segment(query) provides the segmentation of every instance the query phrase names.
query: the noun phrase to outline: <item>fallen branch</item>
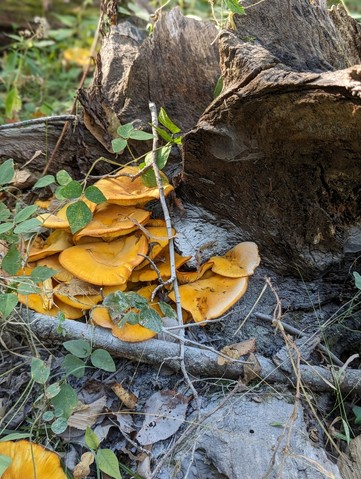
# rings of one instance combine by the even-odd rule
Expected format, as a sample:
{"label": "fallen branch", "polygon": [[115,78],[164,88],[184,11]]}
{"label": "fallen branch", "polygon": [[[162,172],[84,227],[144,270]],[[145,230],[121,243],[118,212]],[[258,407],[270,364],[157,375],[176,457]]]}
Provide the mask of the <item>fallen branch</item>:
{"label": "fallen branch", "polygon": [[[110,331],[75,321],[65,320],[61,325],[62,332],[58,330],[59,324],[54,318],[31,312],[24,320],[25,324],[33,333],[43,340],[50,339],[62,342],[67,339],[83,339],[91,342],[94,348],[104,348],[115,357],[122,357],[131,360],[160,366],[164,364],[166,357],[166,365],[175,371],[180,371],[180,364],[177,358],[179,351],[179,344],[154,339],[139,343],[129,343],[123,342],[111,335]],[[361,370],[348,369],[343,372],[341,379],[337,379],[338,367],[329,370],[319,366],[301,365],[300,367],[301,377],[304,385],[314,391],[333,391],[338,387],[343,392],[361,395]],[[189,373],[198,377],[207,377],[231,379],[239,379],[243,374],[243,363],[235,361],[225,365],[219,365],[217,361],[218,355],[211,351],[193,347],[184,346],[184,363]],[[260,355],[255,355],[261,367],[261,371],[258,376],[264,383],[280,383],[294,385],[296,378],[283,372],[270,360]]]}

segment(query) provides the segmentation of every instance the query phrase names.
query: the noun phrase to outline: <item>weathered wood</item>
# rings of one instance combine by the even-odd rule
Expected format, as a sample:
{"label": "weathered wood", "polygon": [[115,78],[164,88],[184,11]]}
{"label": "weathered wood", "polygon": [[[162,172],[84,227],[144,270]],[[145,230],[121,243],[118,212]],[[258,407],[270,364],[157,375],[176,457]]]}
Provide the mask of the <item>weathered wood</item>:
{"label": "weathered wood", "polygon": [[348,238],[353,235],[353,250],[361,250],[361,163],[360,159],[361,101],[361,35],[361,27],[341,9],[328,11],[322,1],[314,2],[273,0],[271,5],[264,1],[247,10],[247,16],[236,17],[236,31],[221,33],[219,44],[224,88],[221,95],[206,109],[195,129],[184,138],[185,192],[188,197],[229,219],[242,229],[245,238],[251,238],[260,244],[263,261],[277,271],[310,277],[322,274],[344,258],[344,251],[348,249]]}
{"label": "weathered wood", "polygon": [[[43,170],[54,149],[63,129],[63,123],[52,124],[50,120],[46,125],[34,125],[23,128],[17,128],[6,130],[0,130],[0,162],[12,157],[17,164],[22,165],[29,162],[27,168],[34,173],[40,174]],[[82,126],[81,121],[69,128],[65,137],[48,172],[53,174],[61,169],[65,169],[75,178],[83,177],[88,172],[90,167],[96,159],[102,156],[111,159],[115,158]],[[103,163],[98,165],[97,171],[102,172],[109,171],[110,167]]]}
{"label": "weathered wood", "polygon": [[[163,107],[171,118],[184,132],[190,130],[196,123],[200,115],[213,99],[213,91],[220,73],[218,61],[218,49],[214,41],[217,35],[217,29],[209,22],[203,22],[183,16],[178,8],[166,14],[161,14],[155,25],[151,36],[146,36],[145,32],[128,22],[110,28],[109,35],[103,39],[103,44],[97,62],[97,68],[92,87],[86,93],[87,98],[81,97],[80,99],[94,123],[103,128],[103,137],[108,135],[108,108],[116,113],[121,123],[133,122],[138,127],[150,130],[149,100],[154,101],[158,108]],[[141,155],[151,144],[146,145],[142,141],[133,144],[135,153]]]}

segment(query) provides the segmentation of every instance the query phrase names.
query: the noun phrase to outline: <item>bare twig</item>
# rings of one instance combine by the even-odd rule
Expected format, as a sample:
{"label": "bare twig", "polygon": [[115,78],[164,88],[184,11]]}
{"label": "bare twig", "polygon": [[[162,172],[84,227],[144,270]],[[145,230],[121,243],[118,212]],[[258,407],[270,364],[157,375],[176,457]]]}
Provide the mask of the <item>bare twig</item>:
{"label": "bare twig", "polygon": [[36,124],[52,123],[68,121],[75,121],[79,118],[75,115],[53,115],[55,116],[44,117],[27,120],[3,125],[0,125],[0,130],[5,130],[9,129],[27,127]]}
{"label": "bare twig", "polygon": [[[179,325],[183,325],[183,319],[180,295],[176,274],[175,255],[172,224],[164,193],[163,183],[157,163],[158,135],[157,129],[158,125],[158,118],[156,104],[150,100],[149,104],[149,108],[151,115],[153,139],[152,156],[152,164],[159,193],[160,201],[163,212],[165,222],[166,222],[167,233],[169,240],[169,248],[171,272],[171,277],[167,282],[168,284],[173,283],[175,297],[177,317]],[[198,394],[189,377],[184,360],[184,341],[179,342],[180,351],[179,355],[180,361],[180,366],[185,379],[186,380],[196,402],[198,411],[199,413],[200,406]],[[181,338],[184,338],[184,331],[182,328],[179,332]],[[153,299],[157,291],[157,288],[154,289],[152,299]]]}
{"label": "bare twig", "polygon": [[[331,361],[336,365],[341,367],[345,364],[326,347],[320,344],[316,347],[328,356]],[[288,324],[281,320],[283,326],[286,331],[294,335],[302,337],[308,336],[304,332]],[[265,314],[256,312],[254,314],[256,317],[265,321],[273,323],[274,319],[270,316]],[[313,338],[311,336],[309,339]]]}

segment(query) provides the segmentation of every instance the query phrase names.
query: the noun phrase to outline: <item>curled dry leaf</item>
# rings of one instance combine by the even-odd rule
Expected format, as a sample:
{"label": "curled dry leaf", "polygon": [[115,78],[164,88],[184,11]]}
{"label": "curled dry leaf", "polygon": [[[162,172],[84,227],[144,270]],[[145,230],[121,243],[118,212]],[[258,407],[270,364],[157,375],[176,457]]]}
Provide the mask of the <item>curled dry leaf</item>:
{"label": "curled dry leaf", "polygon": [[76,465],[73,471],[73,475],[74,479],[83,479],[87,477],[90,473],[90,466],[94,461],[94,456],[92,452],[89,451],[84,453],[81,457],[81,461]]}
{"label": "curled dry leaf", "polygon": [[116,395],[120,400],[127,408],[132,410],[136,408],[138,398],[132,393],[127,391],[120,383],[115,383],[111,388]]}
{"label": "curled dry leaf", "polygon": [[101,414],[106,403],[106,397],[102,396],[97,400],[89,404],[84,405],[81,410],[79,410],[70,416],[68,420],[68,426],[70,426],[80,430],[86,430],[87,427],[91,427],[96,421],[99,415]]}
{"label": "curled dry leaf", "polygon": [[232,360],[237,360],[241,357],[256,351],[256,341],[253,337],[252,339],[226,346],[219,351],[223,354],[227,356],[231,359],[227,360],[226,358],[219,356],[217,361],[219,365],[223,365],[228,363]]}

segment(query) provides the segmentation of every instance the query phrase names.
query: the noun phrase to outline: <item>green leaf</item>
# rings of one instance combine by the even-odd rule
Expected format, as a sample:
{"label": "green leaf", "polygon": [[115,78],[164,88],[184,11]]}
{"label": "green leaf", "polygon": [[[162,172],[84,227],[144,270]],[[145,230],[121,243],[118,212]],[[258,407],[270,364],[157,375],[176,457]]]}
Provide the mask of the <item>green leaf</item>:
{"label": "green leaf", "polygon": [[68,184],[62,187],[61,192],[64,198],[69,199],[75,199],[80,197],[82,193],[82,187],[79,182],[75,181],[76,180],[71,180]]}
{"label": "green leaf", "polygon": [[52,421],[54,418],[54,412],[52,411],[45,411],[43,414],[42,419],[47,422]]}
{"label": "green leaf", "polygon": [[[10,433],[10,434],[3,436],[0,440],[0,442],[13,441],[15,441],[21,439],[28,438],[30,437],[30,433]],[[1,478],[1,474],[0,476]]]}
{"label": "green leaf", "polygon": [[140,317],[139,322],[141,325],[158,333],[161,333],[163,324],[162,320],[160,316],[153,308],[149,307],[140,311],[139,316]]}
{"label": "green leaf", "polygon": [[57,382],[55,382],[47,387],[45,391],[45,395],[47,399],[51,399],[57,395],[59,394],[61,388],[59,383]]}
{"label": "green leaf", "polygon": [[50,369],[41,358],[32,358],[31,365],[31,376],[33,380],[37,383],[41,384],[45,384],[48,379],[50,375]]}
{"label": "green leaf", "polygon": [[217,81],[213,92],[213,98],[217,98],[221,93],[223,88],[223,78],[224,77],[220,76]]}
{"label": "green leaf", "polygon": [[160,127],[156,127],[156,130],[159,136],[168,143],[172,143],[173,141],[173,140],[172,136],[167,133],[164,129]]}
{"label": "green leaf", "polygon": [[16,306],[18,302],[17,295],[13,293],[2,293],[0,296],[0,314],[4,319],[8,318]]}
{"label": "green leaf", "polygon": [[70,340],[63,343],[64,348],[68,351],[73,355],[79,358],[87,358],[91,353],[91,345],[87,341],[80,339],[76,340]]}
{"label": "green leaf", "polygon": [[124,139],[128,139],[129,138],[131,133],[134,129],[133,125],[131,123],[127,123],[129,124],[120,125],[117,130],[118,135]]}
{"label": "green leaf", "polygon": [[129,138],[136,140],[143,141],[151,139],[155,138],[154,137],[154,135],[147,132],[145,132],[141,130],[133,130],[130,134]]}
{"label": "green leaf", "polygon": [[31,218],[31,219],[26,220],[19,224],[14,228],[14,233],[17,234],[27,233],[36,232],[41,224],[41,223],[42,222],[35,218]]}
{"label": "green leaf", "polygon": [[13,223],[2,223],[4,224],[0,224],[0,234],[3,234],[11,230],[13,227],[14,226]]}
{"label": "green leaf", "polygon": [[12,461],[12,460],[10,457],[0,454],[0,477],[2,477],[7,468],[11,465]]}
{"label": "green leaf", "polygon": [[179,127],[173,123],[166,112],[162,106],[161,108],[158,117],[159,122],[165,127],[173,134],[179,133],[181,131]]}
{"label": "green leaf", "polygon": [[148,300],[134,291],[130,291],[123,294],[125,294],[126,295],[127,301],[130,307],[134,307],[140,309],[147,306],[148,304]]}
{"label": "green leaf", "polygon": [[36,212],[38,207],[35,205],[29,205],[31,206],[27,206],[19,211],[17,213],[14,218],[14,222],[17,224],[26,220],[29,218]]}
{"label": "green leaf", "polygon": [[121,324],[118,323],[118,327],[120,327],[127,323],[132,325],[139,324],[139,313],[135,313],[134,311],[129,311],[124,315],[122,319]]}
{"label": "green leaf", "polygon": [[51,399],[51,403],[55,410],[62,410],[62,416],[65,418],[69,418],[73,411],[77,405],[78,401],[77,394],[71,386],[67,384],[62,384],[59,392],[56,396]]}
{"label": "green leaf", "polygon": [[1,264],[1,268],[7,273],[14,276],[21,267],[22,263],[22,259],[21,255],[17,249],[17,246],[14,244],[12,244],[3,259]]}
{"label": "green leaf", "polygon": [[59,185],[64,186],[68,184],[72,181],[72,178],[69,173],[65,170],[60,170],[56,175],[56,179]]}
{"label": "green leaf", "polygon": [[69,222],[72,234],[74,234],[78,231],[86,226],[92,219],[92,213],[88,206],[82,201],[77,201],[76,203],[70,204],[66,211],[66,215]]}
{"label": "green leaf", "polygon": [[111,477],[117,479],[122,479],[117,458],[114,452],[109,449],[99,449],[96,454],[96,462],[100,470]]}
{"label": "green leaf", "polygon": [[39,188],[43,188],[55,183],[55,177],[52,175],[46,175],[38,180],[33,187],[33,189]]}
{"label": "green leaf", "polygon": [[30,276],[32,280],[36,283],[39,283],[44,281],[50,278],[55,274],[57,273],[57,270],[55,270],[46,266],[36,266],[31,272]]}
{"label": "green leaf", "polygon": [[5,101],[5,111],[6,117],[11,118],[18,112],[20,111],[22,106],[22,102],[21,97],[17,88],[15,87],[10,90],[6,96]]}
{"label": "green leaf", "polygon": [[120,291],[117,291],[106,296],[103,301],[103,305],[110,309],[112,311],[121,313],[129,309],[130,305],[128,301],[127,296],[126,294]]}
{"label": "green leaf", "polygon": [[66,430],[68,425],[67,423],[67,419],[64,417],[59,417],[53,422],[51,426],[51,430],[56,434],[61,434]]}
{"label": "green leaf", "polygon": [[145,171],[141,176],[143,182],[145,186],[150,187],[148,188],[153,188],[157,186],[156,178],[153,169],[148,169],[150,170]]}
{"label": "green leaf", "polygon": [[355,287],[360,290],[361,290],[361,275],[357,272],[353,272],[353,274],[355,282]]}
{"label": "green leaf", "polygon": [[21,282],[18,287],[17,290],[18,294],[26,295],[33,294],[39,294],[40,290],[40,289],[37,285],[32,282]]}
{"label": "green leaf", "polygon": [[162,312],[166,317],[170,318],[177,319],[177,314],[175,310],[168,304],[164,302],[159,302],[158,304]]}
{"label": "green leaf", "polygon": [[353,412],[355,416],[355,423],[356,425],[360,425],[361,423],[361,407],[359,406],[354,406],[352,409]]}
{"label": "green leaf", "polygon": [[94,186],[90,186],[85,189],[85,197],[89,200],[96,204],[100,204],[106,201],[106,198],[99,188],[93,185]]}
{"label": "green leaf", "polygon": [[71,354],[67,354],[69,355],[66,355],[63,361],[62,366],[65,371],[67,375],[67,376],[72,375],[77,378],[80,378],[84,376],[85,372],[85,362],[77,357]]}
{"label": "green leaf", "polygon": [[9,159],[0,165],[0,186],[2,186],[10,183],[15,173],[14,167],[14,163],[13,159]]}
{"label": "green leaf", "polygon": [[170,145],[168,145],[161,148],[157,151],[157,154],[156,163],[159,169],[162,170],[166,164],[168,160],[169,156],[171,152],[172,146]]}
{"label": "green leaf", "polygon": [[97,349],[92,353],[91,357],[91,361],[94,367],[95,367],[108,372],[114,372],[116,371],[116,367],[114,362],[111,356],[108,351],[101,349]]}
{"label": "green leaf", "polygon": [[114,153],[118,153],[123,151],[126,148],[127,144],[127,140],[121,138],[117,138],[111,141]]}
{"label": "green leaf", "polygon": [[234,13],[242,15],[245,14],[245,9],[240,4],[239,6],[238,0],[225,0],[225,3],[228,10]]}
{"label": "green leaf", "polygon": [[[6,221],[11,215],[11,211],[9,209],[5,204],[1,202],[0,205],[0,222]],[[1,169],[1,165],[0,167]]]}
{"label": "green leaf", "polygon": [[98,449],[100,442],[98,437],[92,430],[88,425],[85,432],[85,442],[89,449],[96,450]]}

